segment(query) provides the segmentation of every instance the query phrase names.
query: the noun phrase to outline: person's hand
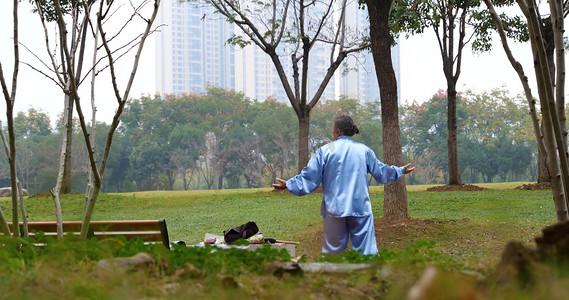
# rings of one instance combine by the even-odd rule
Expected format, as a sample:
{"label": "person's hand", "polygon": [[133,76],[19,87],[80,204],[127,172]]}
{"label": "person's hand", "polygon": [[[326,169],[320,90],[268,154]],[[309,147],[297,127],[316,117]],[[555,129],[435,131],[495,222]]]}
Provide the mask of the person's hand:
{"label": "person's hand", "polygon": [[404,174],[407,174],[413,172],[415,169],[415,167],[411,167],[411,163],[410,163],[404,166]]}
{"label": "person's hand", "polygon": [[283,190],[287,188],[286,185],[286,181],[282,179],[278,178],[275,179],[280,183],[276,184],[272,184],[272,185],[274,189]]}

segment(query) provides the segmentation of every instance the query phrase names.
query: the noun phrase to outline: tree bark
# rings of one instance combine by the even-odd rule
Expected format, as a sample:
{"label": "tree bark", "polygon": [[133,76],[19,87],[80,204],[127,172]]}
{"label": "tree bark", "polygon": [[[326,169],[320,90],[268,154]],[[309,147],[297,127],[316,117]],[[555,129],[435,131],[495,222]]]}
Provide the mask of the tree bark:
{"label": "tree bark", "polygon": [[[91,77],[91,81],[90,85],[91,91],[90,96],[92,113],[91,118],[91,133],[90,135],[91,145],[95,145],[96,123],[96,114],[97,110],[95,100],[95,92],[96,72],[92,72]],[[89,202],[91,198],[91,192],[93,188],[93,182],[92,169],[87,161],[87,181],[85,193],[84,202],[83,212],[82,217],[86,214],[87,209],[89,206]],[[95,66],[97,59],[97,49],[99,34],[99,29],[97,26],[95,29],[94,46],[93,50],[92,65]]]}
{"label": "tree bark", "polygon": [[304,109],[297,115],[299,123],[299,131],[298,140],[299,144],[298,153],[298,167],[297,171],[299,174],[307,164],[309,160],[309,145],[308,141],[310,125],[310,109]]}
{"label": "tree bark", "polygon": [[[399,123],[398,110],[397,83],[391,60],[391,41],[390,30],[388,22],[390,14],[391,0],[366,0],[369,14],[371,49],[379,85],[380,89],[384,158],[384,162],[391,165],[402,166],[402,152]],[[409,219],[405,179],[404,177],[395,183],[389,183],[385,185],[384,194],[384,208],[383,217],[390,219]]]}
{"label": "tree bark", "polygon": [[[69,120],[69,124],[65,127],[65,132],[62,132],[62,135],[66,135],[66,140],[64,162],[63,169],[64,167],[63,174],[60,192],[62,194],[67,194],[71,193],[71,169],[72,165],[71,163],[72,153],[72,149],[73,121],[73,99],[65,100],[66,105],[68,102],[69,107],[67,119]],[[65,95],[65,97],[73,97],[70,95]]]}
{"label": "tree bark", "polygon": [[557,67],[555,77],[555,86],[557,110],[560,120],[560,126],[564,132],[562,132],[564,144],[563,149],[567,150],[568,139],[567,122],[565,112],[565,56],[564,33],[564,4],[561,0],[549,1],[551,9],[552,26],[553,30],[555,49],[556,53],[555,56],[555,64]]}
{"label": "tree bark", "polygon": [[449,180],[449,185],[461,185],[462,183],[459,166],[458,152],[457,131],[457,98],[456,83],[454,78],[447,78],[447,101],[448,99],[447,126],[448,130],[447,135],[448,160]]}
{"label": "tree bark", "polygon": [[10,150],[9,157],[10,173],[11,183],[12,211],[12,217],[14,236],[19,237],[20,236],[19,223],[18,205],[17,184],[16,180],[17,176],[16,169],[16,155],[15,138],[13,118],[13,101],[7,108],[7,118],[9,138],[9,146]]}
{"label": "tree bark", "polygon": [[219,174],[218,179],[218,186],[217,188],[221,190],[222,188],[223,190],[223,176],[224,178],[223,174]]}
{"label": "tree bark", "polygon": [[25,210],[24,197],[23,190],[21,182],[17,179],[17,185],[18,189],[17,191],[19,199],[20,206],[20,210],[22,215],[23,230],[22,234],[24,237],[28,237],[29,235],[28,225],[26,209]]}
{"label": "tree bark", "polygon": [[187,178],[187,170],[185,169],[183,169],[181,173],[183,174],[182,176],[183,182],[183,186],[184,190],[189,190]]}
{"label": "tree bark", "polygon": [[537,182],[539,183],[543,183],[547,182],[551,183],[551,176],[548,168],[547,167],[547,155],[546,151],[542,151],[538,148],[538,175]]}
{"label": "tree bark", "polygon": [[554,105],[557,115],[559,130],[556,134],[557,146],[559,153],[565,191],[565,197],[566,205],[569,209],[569,153],[567,147],[567,126],[565,112],[565,56],[564,33],[564,19],[565,11],[563,1],[557,0],[548,1],[550,5],[550,17],[553,40],[552,42],[555,53],[555,57],[548,58],[554,66],[554,73],[551,77],[551,83],[555,92],[554,97]]}
{"label": "tree bark", "polygon": [[[11,235],[10,229],[6,219],[0,206],[0,228],[1,228],[4,235],[9,236]],[[6,155],[9,157],[11,156],[9,154],[10,152],[7,139],[5,137],[4,132],[2,128],[2,123],[0,120],[0,134],[5,150]],[[3,74],[1,63],[0,64],[0,78],[2,86],[4,90],[4,94],[7,95],[7,90]],[[9,98],[9,96],[6,97]]]}
{"label": "tree bark", "polygon": [[[62,214],[60,201],[60,197],[65,171],[65,164],[67,160],[67,156],[70,152],[68,148],[70,145],[67,140],[68,137],[67,130],[71,125],[71,119],[68,117],[73,114],[68,111],[72,108],[71,107],[69,102],[73,99],[68,95],[65,96],[64,113],[64,129],[62,132],[62,138],[60,148],[60,158],[55,188],[50,191],[52,195],[54,203],[56,216],[57,226],[57,238],[62,240],[63,236]],[[68,81],[68,87],[70,85]]]}

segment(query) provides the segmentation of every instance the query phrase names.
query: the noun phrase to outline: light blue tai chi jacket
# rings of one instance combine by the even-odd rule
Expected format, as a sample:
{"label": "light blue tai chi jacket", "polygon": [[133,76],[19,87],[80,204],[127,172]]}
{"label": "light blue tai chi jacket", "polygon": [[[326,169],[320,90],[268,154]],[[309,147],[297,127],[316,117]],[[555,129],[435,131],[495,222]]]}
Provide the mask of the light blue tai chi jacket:
{"label": "light blue tai chi jacket", "polygon": [[369,172],[379,184],[397,180],[404,174],[404,167],[399,167],[387,165],[378,160],[373,150],[363,144],[353,141],[349,136],[340,136],[337,140],[319,148],[306,167],[297,175],[286,182],[286,186],[291,193],[300,197],[313,191],[322,183],[323,197],[321,208],[322,217],[326,216],[339,217],[360,217],[372,214],[367,177]]}

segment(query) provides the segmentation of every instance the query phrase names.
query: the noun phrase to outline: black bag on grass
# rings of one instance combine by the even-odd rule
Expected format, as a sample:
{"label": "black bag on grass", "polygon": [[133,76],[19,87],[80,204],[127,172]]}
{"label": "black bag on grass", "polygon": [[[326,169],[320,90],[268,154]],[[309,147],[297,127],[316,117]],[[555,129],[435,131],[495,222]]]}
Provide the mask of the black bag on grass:
{"label": "black bag on grass", "polygon": [[231,242],[239,239],[242,238],[246,239],[256,234],[259,230],[255,222],[249,222],[237,227],[228,229],[224,231],[224,239],[226,243],[230,243]]}

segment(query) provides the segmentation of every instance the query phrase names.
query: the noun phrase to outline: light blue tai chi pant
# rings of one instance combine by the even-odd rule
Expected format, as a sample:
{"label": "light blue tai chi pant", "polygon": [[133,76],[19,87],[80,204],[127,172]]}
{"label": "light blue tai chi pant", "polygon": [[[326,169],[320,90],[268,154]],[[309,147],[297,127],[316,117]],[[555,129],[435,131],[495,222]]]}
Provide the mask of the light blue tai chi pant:
{"label": "light blue tai chi pant", "polygon": [[373,214],[361,217],[335,217],[327,215],[323,217],[323,229],[324,235],[322,249],[322,253],[329,254],[340,254],[347,249],[348,240],[351,239],[352,250],[362,250],[362,254],[367,255],[377,254],[378,250],[375,235],[373,219]]}

